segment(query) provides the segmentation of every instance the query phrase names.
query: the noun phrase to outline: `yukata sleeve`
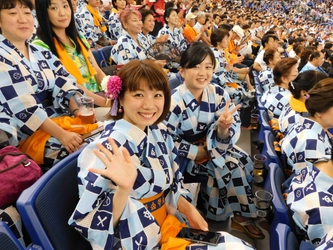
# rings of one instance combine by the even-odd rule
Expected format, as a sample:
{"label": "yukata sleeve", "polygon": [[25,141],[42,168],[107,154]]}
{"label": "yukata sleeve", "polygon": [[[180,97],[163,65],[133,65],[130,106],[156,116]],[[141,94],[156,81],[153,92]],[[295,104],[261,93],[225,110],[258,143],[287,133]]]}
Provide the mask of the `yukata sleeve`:
{"label": "yukata sleeve", "polygon": [[178,38],[179,36],[179,47],[181,52],[185,51],[187,48],[186,40],[185,39],[182,33],[179,31]]}
{"label": "yukata sleeve", "polygon": [[125,39],[120,38],[115,46],[112,48],[111,53],[112,60],[118,65],[123,65],[129,62],[134,59],[138,59],[136,56],[135,52],[134,52],[131,44]]}
{"label": "yukata sleeve", "polygon": [[0,148],[6,146],[10,145],[13,146],[17,146],[18,144],[17,129],[16,131],[15,126],[12,122],[13,120],[7,112],[1,105],[0,107]]}
{"label": "yukata sleeve", "polygon": [[95,33],[95,28],[92,15],[91,15],[89,11],[85,10],[86,11],[83,11],[79,14],[77,16],[80,20],[80,22],[76,22],[81,26],[77,29],[84,35],[87,40],[92,40],[95,44],[98,40],[98,36]]}
{"label": "yukata sleeve", "polygon": [[[74,212],[68,222],[72,226],[84,237],[88,240],[94,249],[118,249],[123,247],[126,249],[137,249],[133,243],[144,241],[143,248],[151,249],[159,243],[159,226],[156,221],[149,213],[141,202],[129,196],[127,204],[120,218],[118,225],[114,229],[113,224],[113,214],[112,209],[115,204],[113,204],[113,199],[116,187],[114,183],[109,179],[100,175],[94,174],[88,171],[89,168],[95,168],[104,169],[105,165],[101,161],[92,151],[96,148],[95,143],[90,143],[79,156],[78,166],[79,168],[78,179],[80,199]],[[112,134],[111,137],[114,138],[121,151],[126,142],[125,135],[121,137],[125,140],[123,140],[117,135]],[[112,152],[111,147],[107,140],[107,136],[98,141]]]}
{"label": "yukata sleeve", "polygon": [[108,29],[110,33],[112,41],[113,40],[118,40],[122,34],[121,29],[121,25],[119,19],[118,14],[114,12],[111,12],[108,21]]}
{"label": "yukata sleeve", "polygon": [[[209,152],[213,162],[218,166],[223,166],[225,161],[224,158],[226,152],[234,146],[239,138],[240,134],[240,125],[241,123],[239,115],[237,111],[233,114],[234,121],[230,128],[229,127],[229,132],[228,136],[224,139],[220,139],[217,134],[217,121],[222,113],[224,112],[225,108],[227,102],[230,98],[226,91],[219,87],[218,85],[213,86],[216,90],[216,103],[215,118],[215,122],[211,124],[207,134],[207,148]],[[229,112],[236,106],[231,102],[229,108]]]}
{"label": "yukata sleeve", "polygon": [[51,74],[48,78],[51,83],[53,81],[52,95],[54,99],[53,104],[54,108],[60,113],[70,113],[69,109],[70,99],[75,95],[80,96],[84,95],[84,92],[76,87],[76,80],[73,76],[68,73],[57,57],[53,56],[50,51],[45,51],[45,53],[50,53],[50,58],[48,59],[54,74],[52,78]]}
{"label": "yukata sleeve", "polygon": [[180,119],[182,115],[182,111],[181,106],[177,105],[177,101],[176,101],[172,99],[172,102],[170,110],[171,110],[163,122],[166,126],[173,139],[174,142],[178,150],[179,154],[179,156],[190,159],[191,160],[195,160],[196,157],[198,152],[198,146],[192,144],[181,138],[180,134],[184,134],[183,133],[178,127],[179,127]]}

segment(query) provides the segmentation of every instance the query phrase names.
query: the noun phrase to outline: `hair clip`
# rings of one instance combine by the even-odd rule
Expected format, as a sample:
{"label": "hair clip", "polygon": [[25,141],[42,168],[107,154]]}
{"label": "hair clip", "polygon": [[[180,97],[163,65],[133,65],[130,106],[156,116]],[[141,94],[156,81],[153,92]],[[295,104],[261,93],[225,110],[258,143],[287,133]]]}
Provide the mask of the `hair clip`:
{"label": "hair clip", "polygon": [[116,116],[117,115],[118,105],[118,97],[122,88],[122,81],[120,77],[116,75],[112,76],[108,76],[104,77],[101,83],[102,88],[105,92],[106,97],[111,99],[113,102],[110,113],[112,116]]}
{"label": "hair clip", "polygon": [[293,86],[293,82],[290,82],[291,87],[294,89],[295,89],[294,84]]}

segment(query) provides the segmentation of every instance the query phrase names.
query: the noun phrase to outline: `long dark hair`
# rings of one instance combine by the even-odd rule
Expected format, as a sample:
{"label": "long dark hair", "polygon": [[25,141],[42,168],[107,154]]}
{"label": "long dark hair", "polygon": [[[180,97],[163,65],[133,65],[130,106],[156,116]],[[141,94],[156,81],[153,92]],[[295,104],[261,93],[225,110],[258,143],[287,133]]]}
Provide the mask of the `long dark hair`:
{"label": "long dark hair", "polygon": [[[50,21],[48,16],[47,11],[51,3],[51,0],[35,0],[36,12],[37,17],[39,24],[39,26],[37,30],[37,34],[38,38],[48,45],[52,53],[58,57],[59,55],[55,47],[54,38],[61,44],[59,37],[55,34],[52,28],[52,25]],[[66,34],[75,44],[77,53],[81,53],[81,50],[78,39],[79,39],[79,35],[76,26],[73,12],[73,8],[70,0],[67,0],[71,10],[71,20],[69,26],[65,30]]]}

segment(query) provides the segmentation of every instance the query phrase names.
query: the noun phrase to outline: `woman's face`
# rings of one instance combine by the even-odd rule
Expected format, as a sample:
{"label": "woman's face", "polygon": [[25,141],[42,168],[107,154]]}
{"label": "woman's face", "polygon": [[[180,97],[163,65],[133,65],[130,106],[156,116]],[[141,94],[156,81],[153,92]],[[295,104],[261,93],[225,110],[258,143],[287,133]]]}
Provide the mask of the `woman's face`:
{"label": "woman's face", "polygon": [[211,57],[207,55],[205,59],[199,64],[197,65],[193,68],[180,69],[180,72],[188,89],[192,92],[200,90],[203,90],[210,82],[212,78],[213,72],[213,63]]}
{"label": "woman's face", "polygon": [[220,47],[223,48],[227,48],[229,43],[230,37],[228,36],[224,36],[224,37],[219,44]]}
{"label": "woman's face", "polygon": [[95,7],[95,8],[100,6],[100,0],[87,0],[87,2],[90,6]]}
{"label": "woman's face", "polygon": [[148,14],[150,15],[147,15],[144,21],[142,28],[143,32],[147,33],[148,31],[148,33],[153,31],[155,24],[154,18],[152,14]]}
{"label": "woman's face", "polygon": [[142,26],[143,26],[141,19],[139,16],[133,13],[131,13],[127,21],[124,23],[124,27],[127,32],[131,35],[131,34],[135,35],[139,34],[142,30]]}
{"label": "woman's face", "polygon": [[116,0],[117,11],[118,10],[123,10],[126,6],[126,0]]}
{"label": "woman's face", "polygon": [[71,0],[71,3],[73,8],[73,12],[75,13],[77,9],[77,1],[79,0]]}
{"label": "woman's face", "polygon": [[169,17],[165,19],[168,21],[168,25],[175,26],[179,24],[179,22],[178,15],[176,11],[172,11],[169,16]]}
{"label": "woman's face", "polygon": [[292,81],[294,81],[297,77],[299,73],[298,71],[297,64],[295,66],[294,64],[291,68],[290,72],[287,76],[283,77],[285,78],[285,83],[287,84]]}
{"label": "woman's face", "polygon": [[120,104],[123,108],[124,115],[123,118],[127,121],[143,130],[148,126],[152,125],[159,119],[163,112],[164,108],[165,98],[164,94],[162,90],[151,90],[147,84],[143,83],[138,90],[134,91],[129,91],[125,92],[124,97],[120,100]]}
{"label": "woman's face", "polygon": [[277,62],[281,60],[281,57],[278,51],[275,51],[273,58],[270,60],[270,64],[273,68],[277,63]]}
{"label": "woman's face", "polygon": [[28,7],[21,4],[17,2],[15,7],[10,9],[4,9],[0,10],[0,22],[1,34],[13,44],[20,43],[24,42],[31,37],[34,27],[34,20],[31,11]]}
{"label": "woman's face", "polygon": [[53,29],[66,29],[69,25],[70,24],[72,15],[71,10],[69,4],[66,0],[51,0],[50,6],[48,8],[47,13],[48,11],[48,16]]}

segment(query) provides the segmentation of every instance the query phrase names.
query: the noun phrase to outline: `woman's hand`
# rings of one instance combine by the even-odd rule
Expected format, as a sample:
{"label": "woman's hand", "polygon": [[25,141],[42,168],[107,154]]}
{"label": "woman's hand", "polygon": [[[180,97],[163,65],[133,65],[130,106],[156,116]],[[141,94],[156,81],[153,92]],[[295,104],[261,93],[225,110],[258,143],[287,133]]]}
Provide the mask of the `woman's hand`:
{"label": "woman's hand", "polygon": [[199,229],[204,231],[208,231],[208,224],[194,206],[184,198],[185,197],[180,196],[177,205],[178,203],[178,210],[185,215],[190,224],[191,229],[192,228]]}
{"label": "woman's hand", "polygon": [[168,39],[169,35],[167,34],[165,35],[160,35],[160,36],[156,38],[156,42],[159,43],[165,43]]}
{"label": "woman's hand", "polygon": [[61,137],[57,138],[60,142],[66,149],[69,153],[72,153],[79,149],[81,144],[82,144],[82,139],[80,135],[74,132],[69,132],[64,130],[64,132],[59,136]]}
{"label": "woman's hand", "polygon": [[228,133],[229,128],[230,128],[234,121],[233,116],[233,115],[241,106],[240,104],[238,105],[233,109],[229,112],[229,108],[231,101],[229,98],[224,108],[224,110],[220,116],[217,122],[218,130],[218,134],[219,138],[224,139]]}
{"label": "woman's hand", "polygon": [[155,63],[159,65],[163,68],[166,64],[166,60],[154,60],[154,64]]}
{"label": "woman's hand", "polygon": [[93,150],[97,157],[103,162],[106,167],[105,169],[96,169],[92,168],[88,170],[91,172],[105,176],[113,181],[118,187],[118,189],[127,190],[132,190],[135,181],[137,177],[137,170],[135,165],[131,158],[131,157],[127,149],[125,147],[122,151],[122,155],[117,145],[112,138],[109,137],[108,140],[112,148],[113,154],[107,149],[103,146],[97,142],[98,149],[105,155],[102,155],[97,149]]}

